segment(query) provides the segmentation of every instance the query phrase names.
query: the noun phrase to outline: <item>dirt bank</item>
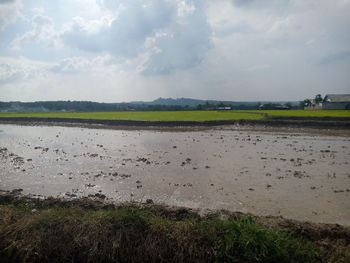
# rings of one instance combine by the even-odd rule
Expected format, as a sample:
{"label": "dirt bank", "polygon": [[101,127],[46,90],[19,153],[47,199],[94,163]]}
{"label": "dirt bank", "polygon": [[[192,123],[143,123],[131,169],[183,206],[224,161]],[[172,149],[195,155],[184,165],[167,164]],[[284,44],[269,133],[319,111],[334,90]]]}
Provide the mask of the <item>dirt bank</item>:
{"label": "dirt bank", "polygon": [[19,124],[24,123],[39,124],[52,123],[87,124],[94,125],[117,126],[155,127],[209,127],[227,125],[240,125],[244,126],[248,125],[253,126],[286,127],[299,127],[337,129],[350,129],[350,118],[322,117],[273,117],[260,120],[224,120],[202,121],[148,121],[126,120],[87,119],[73,118],[46,118],[24,117],[0,117],[0,123],[15,123]]}

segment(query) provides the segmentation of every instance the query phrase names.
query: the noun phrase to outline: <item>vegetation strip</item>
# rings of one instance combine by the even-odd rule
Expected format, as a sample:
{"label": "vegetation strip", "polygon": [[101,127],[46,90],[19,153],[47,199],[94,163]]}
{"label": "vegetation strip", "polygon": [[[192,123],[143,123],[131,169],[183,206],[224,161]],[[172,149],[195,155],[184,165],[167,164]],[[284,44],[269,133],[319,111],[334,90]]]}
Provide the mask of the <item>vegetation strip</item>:
{"label": "vegetation strip", "polygon": [[0,117],[26,117],[49,118],[69,118],[92,119],[124,120],[153,121],[198,121],[221,120],[255,119],[261,119],[266,116],[307,117],[339,117],[350,118],[350,110],[246,110],[242,111],[236,110],[230,110],[228,111],[131,111],[109,112],[0,112]]}
{"label": "vegetation strip", "polygon": [[131,111],[126,112],[39,112],[17,113],[0,113],[0,117],[21,117],[44,118],[66,118],[89,119],[121,120],[148,121],[204,121],[227,120],[250,119],[261,119],[263,116],[254,112],[250,113],[235,111],[153,111],[155,112],[147,111],[141,112]]}
{"label": "vegetation strip", "polygon": [[306,262],[347,262],[350,258],[350,229],[338,226],[325,227],[324,231],[317,231],[313,224],[304,226],[284,220],[279,226],[269,227],[259,222],[258,218],[240,214],[230,214],[224,219],[218,215],[201,216],[184,208],[173,209],[151,204],[127,204],[117,206],[87,199],[67,201],[51,198],[44,200],[22,197],[8,192],[0,195],[0,261],[5,262],[159,262]]}

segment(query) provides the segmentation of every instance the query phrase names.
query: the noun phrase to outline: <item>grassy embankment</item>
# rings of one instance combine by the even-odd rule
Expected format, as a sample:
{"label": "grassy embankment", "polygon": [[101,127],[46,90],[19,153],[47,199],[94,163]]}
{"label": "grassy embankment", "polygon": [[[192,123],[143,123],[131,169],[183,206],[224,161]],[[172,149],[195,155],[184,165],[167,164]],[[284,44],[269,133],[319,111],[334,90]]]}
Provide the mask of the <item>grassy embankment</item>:
{"label": "grassy embankment", "polygon": [[170,210],[152,205],[144,207],[128,206],[117,208],[83,208],[79,206],[61,207],[63,206],[38,207],[30,203],[19,203],[15,205],[9,204],[0,205],[0,262],[7,262],[182,262],[289,262],[302,263],[313,262],[346,262],[346,255],[341,254],[334,256],[314,243],[298,237],[295,233],[275,230],[256,223],[252,217],[246,216],[232,216],[227,219],[221,219],[217,216],[203,218],[186,210]]}
{"label": "grassy embankment", "polygon": [[0,117],[28,117],[51,118],[72,118],[95,119],[127,120],[159,121],[198,121],[221,120],[253,119],[260,119],[264,118],[264,114],[271,116],[289,116],[312,117],[350,117],[350,111],[346,110],[321,110],[317,111],[295,110],[281,110],[259,111],[255,111],[250,111],[162,111],[130,112],[36,112],[0,113]]}

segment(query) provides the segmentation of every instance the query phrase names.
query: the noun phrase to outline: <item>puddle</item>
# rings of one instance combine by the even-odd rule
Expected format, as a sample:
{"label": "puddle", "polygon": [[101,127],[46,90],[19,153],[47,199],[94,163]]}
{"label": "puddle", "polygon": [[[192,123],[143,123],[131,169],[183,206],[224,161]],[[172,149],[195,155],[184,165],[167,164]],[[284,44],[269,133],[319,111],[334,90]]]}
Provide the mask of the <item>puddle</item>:
{"label": "puddle", "polygon": [[7,190],[22,188],[24,194],[32,194],[46,196],[75,197],[95,195],[116,201],[145,201],[150,198],[155,202],[178,206],[208,209],[224,209],[262,215],[271,215],[309,221],[350,225],[350,141],[348,137],[233,130],[228,129],[185,132],[174,132],[89,129],[69,127],[55,127],[0,125],[0,189]]}

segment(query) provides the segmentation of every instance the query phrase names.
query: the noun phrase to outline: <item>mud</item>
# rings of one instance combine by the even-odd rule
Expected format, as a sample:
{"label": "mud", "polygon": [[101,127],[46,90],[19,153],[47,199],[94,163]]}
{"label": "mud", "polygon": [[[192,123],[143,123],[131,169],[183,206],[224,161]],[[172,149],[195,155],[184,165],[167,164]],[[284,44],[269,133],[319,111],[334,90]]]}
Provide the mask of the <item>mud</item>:
{"label": "mud", "polygon": [[69,118],[47,118],[25,117],[0,117],[0,123],[6,123],[23,124],[27,123],[36,125],[52,123],[75,124],[103,125],[108,126],[125,126],[148,127],[209,127],[226,125],[257,126],[282,127],[318,128],[335,129],[350,129],[350,118],[344,117],[271,117],[263,119],[253,120],[223,120],[201,121],[148,121],[126,120],[91,119]]}
{"label": "mud", "polygon": [[163,203],[172,206],[180,206],[205,210],[222,209],[266,216],[269,215],[316,222],[350,225],[350,140],[348,136],[336,136],[270,131],[236,130],[228,127],[193,131],[172,132],[168,131],[86,129],[75,127],[53,127],[0,125],[0,188],[4,190],[20,189],[21,193],[39,196],[51,196],[72,199],[89,196],[93,198],[106,201]]}

